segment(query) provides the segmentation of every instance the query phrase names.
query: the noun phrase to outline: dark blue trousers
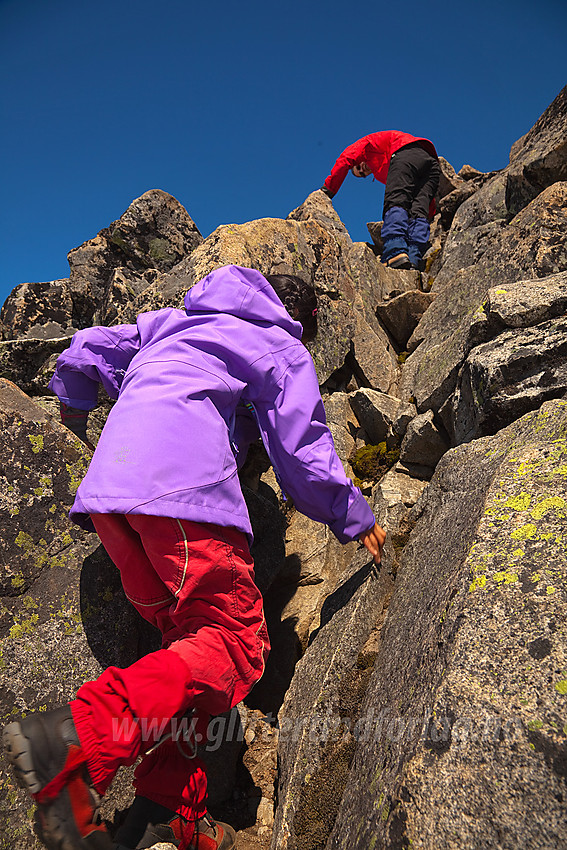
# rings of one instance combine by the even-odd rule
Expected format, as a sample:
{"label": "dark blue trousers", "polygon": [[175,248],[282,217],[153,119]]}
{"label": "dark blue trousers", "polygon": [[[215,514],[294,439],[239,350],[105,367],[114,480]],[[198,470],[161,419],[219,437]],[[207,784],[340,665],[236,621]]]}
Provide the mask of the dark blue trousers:
{"label": "dark blue trousers", "polygon": [[385,190],[382,235],[384,246],[382,258],[385,261],[399,253],[407,253],[412,264],[417,265],[427,247],[430,233],[429,220],[429,208],[438,186],[440,173],[439,161],[417,143],[413,143],[396,152],[391,159]]}

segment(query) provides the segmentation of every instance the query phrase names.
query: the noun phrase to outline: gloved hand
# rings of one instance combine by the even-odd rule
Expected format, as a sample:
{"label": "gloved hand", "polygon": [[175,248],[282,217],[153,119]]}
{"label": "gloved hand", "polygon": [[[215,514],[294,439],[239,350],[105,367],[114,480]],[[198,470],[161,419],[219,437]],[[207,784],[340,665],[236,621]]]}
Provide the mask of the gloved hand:
{"label": "gloved hand", "polygon": [[321,191],[325,194],[331,199],[334,197],[334,193],[331,192],[326,186],[322,186],[320,189],[320,191]]}
{"label": "gloved hand", "polygon": [[60,414],[62,423],[90,448],[94,450],[94,446],[89,441],[87,435],[87,423],[89,411],[84,410],[72,407],[60,401]]}

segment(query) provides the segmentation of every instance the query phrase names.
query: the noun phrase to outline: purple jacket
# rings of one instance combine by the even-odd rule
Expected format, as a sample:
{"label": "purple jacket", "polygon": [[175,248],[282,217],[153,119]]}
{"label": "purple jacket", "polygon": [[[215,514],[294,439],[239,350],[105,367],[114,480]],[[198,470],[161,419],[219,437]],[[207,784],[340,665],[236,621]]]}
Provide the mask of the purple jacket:
{"label": "purple jacket", "polygon": [[268,282],[258,271],[229,265],[213,272],[193,287],[185,296],[185,309],[167,309],[141,314],[135,325],[90,328],[76,333],[69,348],[59,356],[50,387],[63,402],[88,411],[96,406],[99,382],[111,398],[118,399],[109,415],[87,473],[78,490],[70,514],[74,521],[90,529],[90,513],[127,513],[165,516],[235,527],[251,536],[251,527],[237,472],[237,464],[231,443],[239,442],[241,403],[252,402],[266,449],[296,507],[314,520],[326,523],[343,544],[374,526],[374,516],[361,493],[346,476],[325,423],[325,413],[311,356],[300,340],[303,327],[293,320]]}

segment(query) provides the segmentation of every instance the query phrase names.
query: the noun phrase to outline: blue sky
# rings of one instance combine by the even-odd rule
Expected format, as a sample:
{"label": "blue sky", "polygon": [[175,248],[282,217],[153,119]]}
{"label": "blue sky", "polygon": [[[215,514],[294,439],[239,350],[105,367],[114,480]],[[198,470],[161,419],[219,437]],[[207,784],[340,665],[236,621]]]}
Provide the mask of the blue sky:
{"label": "blue sky", "polygon": [[[67,253],[119,217],[133,200],[152,187],[168,191],[184,205],[205,237],[220,224],[270,216],[283,217],[321,184],[342,149],[361,136],[380,129],[399,129],[430,138],[457,170],[466,162],[486,172],[506,166],[512,142],[525,133],[566,83],[567,4],[562,0],[479,0],[475,3],[444,2],[376,2],[356,6],[329,0],[288,0],[284,3],[171,0],[0,0],[0,65],[2,78],[0,152],[2,170],[0,304],[18,283],[68,277]],[[333,203],[355,240],[368,240],[366,222],[381,219],[382,186],[348,177]]]}

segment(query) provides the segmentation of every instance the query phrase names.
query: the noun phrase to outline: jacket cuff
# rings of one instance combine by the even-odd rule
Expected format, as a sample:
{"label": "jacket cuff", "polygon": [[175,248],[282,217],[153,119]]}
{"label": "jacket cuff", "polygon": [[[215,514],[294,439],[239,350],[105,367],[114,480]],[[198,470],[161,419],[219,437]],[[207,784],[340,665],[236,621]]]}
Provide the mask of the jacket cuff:
{"label": "jacket cuff", "polygon": [[342,544],[358,539],[363,534],[370,530],[375,524],[376,520],[372,511],[359,489],[353,486],[353,492],[349,500],[349,504],[346,518],[336,521],[329,525],[332,532]]}

